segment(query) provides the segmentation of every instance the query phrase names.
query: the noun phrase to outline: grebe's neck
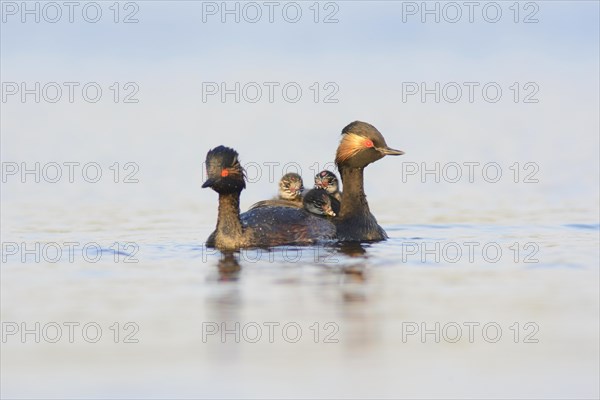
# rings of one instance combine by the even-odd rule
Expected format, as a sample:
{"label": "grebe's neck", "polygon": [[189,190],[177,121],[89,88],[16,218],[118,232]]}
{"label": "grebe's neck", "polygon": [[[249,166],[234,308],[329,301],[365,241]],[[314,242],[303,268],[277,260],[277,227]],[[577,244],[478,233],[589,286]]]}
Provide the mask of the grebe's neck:
{"label": "grebe's neck", "polygon": [[370,214],[369,208],[364,191],[363,174],[364,168],[341,168],[340,171],[343,185],[343,189],[340,214],[340,218],[344,218],[359,214]]}
{"label": "grebe's neck", "polygon": [[342,241],[375,241],[384,240],[388,237],[385,232],[378,224],[375,218],[371,213],[366,198],[363,185],[363,168],[342,168],[340,172],[342,177],[343,185],[343,189],[340,214],[338,218],[333,221],[336,225],[338,239]]}
{"label": "grebe's neck", "polygon": [[240,219],[240,208],[239,206],[240,192],[235,193],[219,194],[218,218],[216,230],[217,234],[236,240],[242,238],[243,232],[242,225]]}

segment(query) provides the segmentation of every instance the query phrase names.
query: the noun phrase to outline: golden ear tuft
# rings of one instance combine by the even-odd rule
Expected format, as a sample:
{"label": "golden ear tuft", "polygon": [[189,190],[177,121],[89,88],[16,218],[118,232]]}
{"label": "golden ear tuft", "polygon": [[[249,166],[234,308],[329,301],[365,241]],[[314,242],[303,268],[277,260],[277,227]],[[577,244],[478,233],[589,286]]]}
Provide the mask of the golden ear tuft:
{"label": "golden ear tuft", "polygon": [[338,164],[342,163],[354,156],[360,151],[364,149],[369,147],[373,147],[373,142],[369,139],[359,135],[353,133],[349,133],[344,135],[337,150],[335,162]]}

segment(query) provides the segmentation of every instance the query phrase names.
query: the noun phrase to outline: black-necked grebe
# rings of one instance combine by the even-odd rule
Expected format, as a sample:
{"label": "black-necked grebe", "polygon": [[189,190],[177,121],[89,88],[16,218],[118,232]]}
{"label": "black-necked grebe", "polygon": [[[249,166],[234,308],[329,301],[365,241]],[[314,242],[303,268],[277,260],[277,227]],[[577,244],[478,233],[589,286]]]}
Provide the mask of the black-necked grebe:
{"label": "black-necked grebe", "polygon": [[336,200],[323,189],[319,188],[315,188],[307,192],[303,198],[303,203],[304,209],[314,214],[333,217],[336,216],[339,211],[339,202],[337,203],[337,207],[332,203]]}
{"label": "black-necked grebe", "polygon": [[302,203],[302,194],[304,190],[303,181],[300,175],[296,173],[287,173],[280,179],[279,183],[279,187],[278,198],[281,200],[291,201],[295,202]]}
{"label": "black-necked grebe", "polygon": [[315,176],[315,188],[320,188],[325,190],[329,194],[333,209],[337,215],[339,213],[341,206],[341,194],[342,194],[339,190],[339,184],[338,180],[336,176],[333,172],[327,170],[323,170]]}
{"label": "black-necked grebe", "polygon": [[326,190],[328,194],[334,197],[337,200],[341,202],[342,194],[339,190],[339,182],[337,177],[332,171],[324,170],[315,175],[315,188],[321,188]]}
{"label": "black-necked grebe", "polygon": [[337,150],[335,161],[342,178],[343,190],[340,213],[334,220],[337,230],[337,236],[340,241],[377,241],[387,239],[387,234],[378,224],[375,218],[370,211],[364,191],[363,174],[364,168],[369,164],[382,158],[387,155],[403,155],[403,151],[389,148],[380,132],[373,126],[365,122],[355,121],[346,126],[342,131],[342,138]]}
{"label": "black-necked grebe", "polygon": [[201,187],[205,188],[210,187],[219,194],[218,216],[216,229],[209,237],[206,243],[208,247],[215,247],[222,250],[231,250],[248,247],[265,247],[281,245],[306,245],[328,240],[335,238],[335,227],[330,221],[312,214],[300,208],[273,206],[256,208],[240,215],[239,204],[240,195],[245,186],[244,171],[238,159],[238,153],[234,150],[221,145],[207,152],[206,165],[208,178]]}
{"label": "black-necked grebe", "polygon": [[273,199],[260,201],[252,205],[249,209],[250,210],[262,207],[271,206],[279,206],[300,208],[304,207],[302,201],[304,190],[303,181],[300,175],[296,173],[286,173],[280,180],[278,184],[278,196]]}
{"label": "black-necked grebe", "polygon": [[249,210],[266,207],[282,207],[303,208],[307,211],[316,215],[333,216],[337,215],[340,209],[340,202],[330,195],[323,188],[316,188],[303,193],[302,199],[301,203],[294,201],[276,199],[259,201],[251,206]]}

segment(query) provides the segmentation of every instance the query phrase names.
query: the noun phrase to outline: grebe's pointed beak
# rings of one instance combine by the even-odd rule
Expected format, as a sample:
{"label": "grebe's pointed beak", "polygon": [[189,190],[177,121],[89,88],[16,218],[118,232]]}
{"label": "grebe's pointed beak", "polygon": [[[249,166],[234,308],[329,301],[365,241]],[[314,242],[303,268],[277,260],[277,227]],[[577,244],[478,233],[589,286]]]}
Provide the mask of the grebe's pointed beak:
{"label": "grebe's pointed beak", "polygon": [[212,187],[212,186],[215,182],[216,181],[212,178],[208,178],[202,185],[202,188],[205,188]]}
{"label": "grebe's pointed beak", "polygon": [[377,150],[381,152],[384,155],[401,155],[405,154],[403,151],[394,149],[387,147],[383,148],[378,148]]}

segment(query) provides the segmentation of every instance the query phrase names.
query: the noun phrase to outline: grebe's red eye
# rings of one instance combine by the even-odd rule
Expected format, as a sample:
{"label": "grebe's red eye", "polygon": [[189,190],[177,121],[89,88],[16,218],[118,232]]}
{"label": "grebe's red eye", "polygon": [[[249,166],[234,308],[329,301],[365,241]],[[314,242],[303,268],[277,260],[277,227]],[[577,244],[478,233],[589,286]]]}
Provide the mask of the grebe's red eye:
{"label": "grebe's red eye", "polygon": [[374,146],[373,142],[371,140],[367,139],[366,139],[364,143],[365,147],[366,147],[370,148]]}
{"label": "grebe's red eye", "polygon": [[223,177],[227,177],[229,175],[229,171],[227,169],[223,169],[221,172],[221,176]]}

